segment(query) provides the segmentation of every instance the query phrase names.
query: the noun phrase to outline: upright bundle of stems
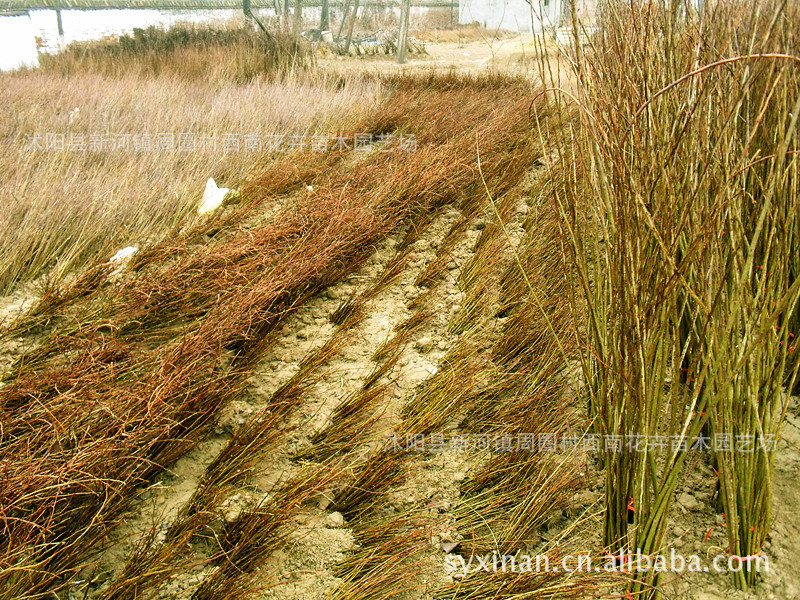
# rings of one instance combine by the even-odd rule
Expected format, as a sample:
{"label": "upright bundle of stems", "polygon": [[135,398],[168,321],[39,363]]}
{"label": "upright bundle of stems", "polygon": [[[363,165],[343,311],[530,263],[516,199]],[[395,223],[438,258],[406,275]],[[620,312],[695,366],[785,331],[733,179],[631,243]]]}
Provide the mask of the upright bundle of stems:
{"label": "upright bundle of stems", "polygon": [[[720,496],[728,521],[729,552],[742,560],[741,568],[732,569],[735,585],[743,590],[756,581],[757,570],[753,567],[769,532],[773,455],[789,401],[789,391],[783,386],[787,373],[790,387],[797,376],[797,362],[789,369],[795,342],[788,326],[791,313],[796,309],[800,280],[790,280],[789,269],[791,256],[797,253],[798,171],[796,161],[788,168],[777,156],[771,170],[782,172],[778,177],[772,172],[762,179],[751,173],[742,176],[741,190],[753,189],[752,199],[742,194],[734,197],[728,219],[731,241],[744,241],[749,243],[719,244],[719,268],[709,273],[714,299],[701,319],[708,334],[704,340],[703,360],[708,362],[708,384],[705,392],[711,405],[712,441],[720,482]],[[769,188],[759,190],[766,181]]]}
{"label": "upright bundle of stems", "polygon": [[766,5],[743,24],[748,37],[745,55],[786,54],[787,58],[743,58],[733,71],[713,75],[719,83],[739,81],[742,92],[725,102],[730,119],[724,128],[731,133],[719,136],[716,162],[726,185],[721,190],[726,220],[714,248],[713,260],[694,283],[704,301],[698,304],[699,321],[706,332],[700,353],[710,375],[706,391],[711,409],[711,435],[720,482],[720,497],[728,520],[729,554],[740,558],[741,568],[731,569],[735,585],[743,590],[757,581],[756,557],[760,554],[769,531],[773,455],[798,369],[792,325],[796,318],[800,281],[794,266],[798,252],[798,218],[800,211],[797,120],[800,107],[800,60],[797,56],[797,39],[785,21],[794,12],[794,23],[800,14],[796,6]]}
{"label": "upright bundle of stems", "polygon": [[[748,9],[716,2],[695,13],[690,3],[607,3],[601,8],[600,29],[589,47],[575,53],[580,117],[565,131],[560,158],[550,175],[567,234],[567,260],[572,269],[576,330],[583,343],[582,364],[593,427],[599,436],[606,475],[606,510],[604,541],[608,549],[652,554],[662,551],[670,504],[688,449],[712,447],[701,433],[710,418],[716,442],[747,434],[763,447],[756,453],[717,452],[733,555],[748,556],[758,552],[768,531],[771,467],[767,443],[778,433],[785,411],[785,370],[792,343],[787,324],[798,298],[790,268],[792,252],[797,252],[797,122],[800,59],[788,56],[797,43],[789,31],[786,3],[755,2]],[[658,572],[633,573],[631,592],[647,597],[658,596]],[[735,581],[741,588],[754,579],[745,573]]]}

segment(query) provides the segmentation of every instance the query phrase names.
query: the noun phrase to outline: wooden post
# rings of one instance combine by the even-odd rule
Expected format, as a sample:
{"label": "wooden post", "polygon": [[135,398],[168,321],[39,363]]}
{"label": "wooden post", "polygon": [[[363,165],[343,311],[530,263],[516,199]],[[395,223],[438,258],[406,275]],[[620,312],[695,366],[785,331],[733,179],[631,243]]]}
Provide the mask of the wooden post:
{"label": "wooden post", "polygon": [[401,0],[401,8],[400,27],[398,45],[398,55],[397,59],[399,64],[404,64],[406,61],[407,41],[410,15],[410,4],[411,0]]}
{"label": "wooden post", "polygon": [[321,14],[320,21],[320,31],[325,31],[330,29],[329,10],[329,0],[322,0]]}
{"label": "wooden post", "polygon": [[293,24],[292,31],[295,36],[300,34],[300,30],[302,26],[302,0],[295,0],[293,18]]}
{"label": "wooden post", "polygon": [[65,37],[62,20],[61,9],[57,6],[55,10],[56,14],[57,22],[57,28],[59,39],[59,49],[62,51],[66,48]]}
{"label": "wooden post", "polygon": [[345,24],[347,20],[351,3],[351,0],[347,0],[344,7],[341,21],[335,39],[337,43],[339,43]]}
{"label": "wooden post", "polygon": [[359,6],[359,0],[355,0],[354,5],[353,12],[348,25],[348,30],[344,49],[344,53],[348,53],[350,44],[351,44],[354,25],[356,19]]}
{"label": "wooden post", "polygon": [[258,18],[251,10],[251,0],[243,0],[243,12],[246,18],[250,19],[257,24],[257,25],[266,36],[270,40],[272,40],[272,36]]}

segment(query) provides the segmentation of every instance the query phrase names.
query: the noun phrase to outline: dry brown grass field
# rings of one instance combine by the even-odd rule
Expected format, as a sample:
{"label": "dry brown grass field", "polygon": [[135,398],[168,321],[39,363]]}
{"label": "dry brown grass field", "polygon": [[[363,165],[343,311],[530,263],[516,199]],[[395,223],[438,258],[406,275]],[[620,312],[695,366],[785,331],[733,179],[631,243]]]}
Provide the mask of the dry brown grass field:
{"label": "dry brown grass field", "polygon": [[[322,73],[306,76],[290,71],[277,82],[266,67],[241,82],[234,64],[246,61],[254,49],[215,47],[210,53],[189,47],[168,58],[158,74],[131,65],[145,61],[132,57],[119,72],[102,73],[101,58],[87,65],[77,59],[71,64],[48,64],[44,69],[3,75],[2,102],[9,112],[2,125],[6,149],[2,158],[4,207],[0,219],[0,289],[8,293],[16,282],[62,276],[96,258],[110,257],[118,248],[157,239],[192,213],[209,176],[221,184],[239,182],[262,156],[264,141],[271,135],[311,135],[319,131],[331,136],[350,127],[373,108],[380,97],[380,84],[327,77]],[[79,69],[79,74],[64,76],[61,69]],[[113,65],[121,60],[106,58],[105,63]],[[230,55],[227,62],[219,58],[226,52]]]}
{"label": "dry brown grass field", "polygon": [[[800,409],[796,397],[800,158],[797,10],[767,0],[747,14],[724,2],[696,11],[687,5],[611,4],[600,14],[598,30],[572,46],[543,38],[495,36],[478,28],[450,30],[433,21],[419,24],[429,50],[400,68],[391,56],[339,57],[277,31],[273,42],[237,27],[150,32],[140,39],[76,46],[31,70],[0,75],[3,106],[0,236],[0,599],[373,600],[661,598],[767,600],[800,597],[800,494],[794,485],[800,465]],[[636,570],[617,557],[695,556],[702,569]],[[233,190],[213,212],[197,214],[208,178]],[[714,572],[711,565],[754,563],[768,557],[768,570]],[[752,453],[718,445],[717,441],[749,439]],[[108,261],[117,249],[137,247],[125,260]]]}

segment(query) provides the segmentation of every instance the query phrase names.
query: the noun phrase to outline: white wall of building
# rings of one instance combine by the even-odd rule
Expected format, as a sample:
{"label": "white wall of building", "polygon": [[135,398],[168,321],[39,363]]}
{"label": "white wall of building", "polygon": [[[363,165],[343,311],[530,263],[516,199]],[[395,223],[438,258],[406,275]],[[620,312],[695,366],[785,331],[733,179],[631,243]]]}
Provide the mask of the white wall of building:
{"label": "white wall of building", "polygon": [[503,29],[516,32],[531,33],[558,26],[561,12],[561,0],[533,0],[533,12],[530,4],[524,0],[460,0],[459,7],[459,24],[468,24],[476,21],[489,29]]}
{"label": "white wall of building", "polygon": [[38,66],[38,52],[36,44],[34,27],[28,14],[11,16],[0,16],[0,71],[11,70],[23,67],[33,67]]}

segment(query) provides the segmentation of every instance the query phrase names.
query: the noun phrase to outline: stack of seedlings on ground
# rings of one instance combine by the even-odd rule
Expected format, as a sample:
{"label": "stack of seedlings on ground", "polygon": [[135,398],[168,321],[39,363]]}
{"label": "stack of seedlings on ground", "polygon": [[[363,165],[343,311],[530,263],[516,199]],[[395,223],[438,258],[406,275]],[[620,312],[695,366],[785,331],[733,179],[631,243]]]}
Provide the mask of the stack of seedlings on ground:
{"label": "stack of seedlings on ground", "polygon": [[[7,597],[42,596],[64,589],[136,498],[138,490],[202,439],[223,407],[241,394],[273,334],[286,317],[314,293],[340,280],[368,258],[370,248],[416,216],[483,188],[473,168],[473,141],[478,134],[488,152],[482,165],[487,183],[501,194],[515,184],[528,164],[540,154],[530,135],[526,119],[528,85],[512,79],[428,76],[387,78],[391,98],[363,130],[378,133],[402,128],[417,133],[418,150],[374,153],[354,165],[335,171],[308,196],[294,197],[272,218],[257,227],[236,229],[212,246],[195,248],[163,266],[150,254],[147,265],[101,295],[77,300],[76,319],[51,332],[41,346],[18,362],[0,393],[3,429],[2,456],[9,464],[0,498],[5,514],[0,541],[0,585]],[[500,88],[514,101],[499,106],[491,102]]]}

